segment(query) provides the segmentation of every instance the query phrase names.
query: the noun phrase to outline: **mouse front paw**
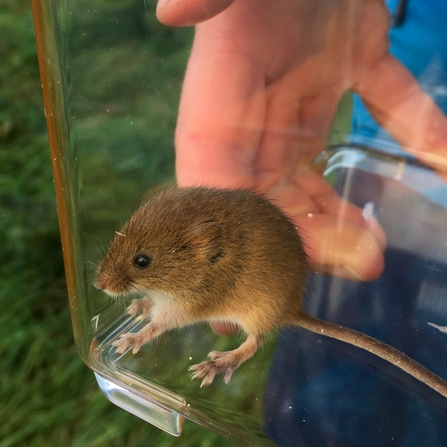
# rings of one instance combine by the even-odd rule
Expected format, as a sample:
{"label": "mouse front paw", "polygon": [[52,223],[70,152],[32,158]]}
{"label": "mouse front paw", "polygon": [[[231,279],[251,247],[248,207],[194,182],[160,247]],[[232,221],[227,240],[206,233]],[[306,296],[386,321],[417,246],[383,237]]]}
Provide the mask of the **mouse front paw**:
{"label": "mouse front paw", "polygon": [[120,338],[113,343],[113,347],[114,345],[117,353],[120,354],[124,353],[128,348],[133,347],[132,354],[137,354],[141,347],[144,343],[138,333],[127,333],[129,334],[124,334],[120,336]]}
{"label": "mouse front paw", "polygon": [[217,374],[225,372],[224,383],[228,384],[231,379],[233,373],[240,364],[234,362],[229,352],[223,352],[213,351],[208,354],[209,360],[200,363],[189,367],[189,370],[194,372],[191,379],[202,378],[201,387],[210,385]]}
{"label": "mouse front paw", "polygon": [[142,299],[136,299],[132,300],[131,304],[128,306],[126,311],[128,315],[134,316],[139,312],[141,312],[137,319],[141,320],[145,319],[149,317],[151,313],[153,305],[151,298],[146,297]]}

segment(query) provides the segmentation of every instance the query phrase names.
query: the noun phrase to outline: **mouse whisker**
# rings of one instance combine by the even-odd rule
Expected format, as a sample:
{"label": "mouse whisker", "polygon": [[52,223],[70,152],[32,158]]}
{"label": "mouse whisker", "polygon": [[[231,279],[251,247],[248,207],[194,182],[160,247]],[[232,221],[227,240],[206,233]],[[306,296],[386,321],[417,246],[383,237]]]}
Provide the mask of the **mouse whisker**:
{"label": "mouse whisker", "polygon": [[108,246],[109,246],[109,241],[102,234],[100,235],[95,235],[93,238],[95,242],[93,249],[94,254],[98,257],[98,259],[102,258],[106,254]]}
{"label": "mouse whisker", "polygon": [[92,261],[86,260],[85,259],[84,264],[88,266],[90,270],[96,270],[97,266],[97,263]]}

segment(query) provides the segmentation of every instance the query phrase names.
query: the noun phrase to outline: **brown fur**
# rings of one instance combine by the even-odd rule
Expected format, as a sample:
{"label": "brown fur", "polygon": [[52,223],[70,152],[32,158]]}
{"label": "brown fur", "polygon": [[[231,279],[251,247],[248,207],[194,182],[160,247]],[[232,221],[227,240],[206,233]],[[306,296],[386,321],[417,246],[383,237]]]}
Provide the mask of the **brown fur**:
{"label": "brown fur", "polygon": [[[224,382],[228,383],[234,370],[257,351],[268,331],[285,324],[294,324],[318,333],[342,340],[372,352],[406,371],[447,397],[447,383],[397,350],[361,333],[311,317],[302,310],[302,297],[309,268],[303,245],[296,228],[287,216],[266,199],[249,191],[216,189],[200,187],[181,188],[173,187],[157,194],[137,210],[113,239],[105,256],[99,264],[94,285],[114,297],[136,292],[146,295],[144,300],[134,300],[127,310],[131,315],[141,312],[145,318],[150,315],[151,321],[137,334],[125,334],[114,343],[118,352],[123,352],[131,346],[136,354],[142,345],[167,330],[204,321],[229,321],[237,323],[247,334],[247,339],[239,348],[228,352],[211,352],[208,360],[191,367],[193,378],[203,378],[202,386],[211,384],[216,374],[225,372]],[[140,269],[133,264],[135,257],[142,254],[152,260],[148,268]]]}

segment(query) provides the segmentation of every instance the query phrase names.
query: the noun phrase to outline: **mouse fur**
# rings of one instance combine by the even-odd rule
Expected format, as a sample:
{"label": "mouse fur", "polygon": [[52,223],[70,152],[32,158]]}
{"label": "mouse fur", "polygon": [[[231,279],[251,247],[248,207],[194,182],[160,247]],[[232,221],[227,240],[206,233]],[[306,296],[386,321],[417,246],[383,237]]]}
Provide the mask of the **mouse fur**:
{"label": "mouse fur", "polygon": [[238,324],[247,335],[246,340],[236,349],[226,352],[213,351],[208,354],[209,359],[190,367],[194,378],[202,378],[202,386],[211,384],[218,373],[225,373],[224,382],[228,384],[235,369],[254,354],[262,344],[264,336],[274,329],[286,325],[295,325],[352,344],[375,354],[400,368],[447,397],[447,382],[399,351],[371,337],[348,328],[318,319],[306,313],[302,307],[302,298],[310,265],[301,238],[294,223],[278,208],[263,196],[248,190],[231,190],[202,187],[172,187],[158,193],[148,201],[140,206],[114,237],[105,255],[98,265],[94,282],[95,287],[114,297],[138,293],[144,298],[133,300],[127,310],[130,315],[141,313],[141,318],[150,318],[150,322],[137,333],[124,334],[113,343],[119,354],[131,347],[134,354],[145,344],[165,331],[203,321],[225,321]]}

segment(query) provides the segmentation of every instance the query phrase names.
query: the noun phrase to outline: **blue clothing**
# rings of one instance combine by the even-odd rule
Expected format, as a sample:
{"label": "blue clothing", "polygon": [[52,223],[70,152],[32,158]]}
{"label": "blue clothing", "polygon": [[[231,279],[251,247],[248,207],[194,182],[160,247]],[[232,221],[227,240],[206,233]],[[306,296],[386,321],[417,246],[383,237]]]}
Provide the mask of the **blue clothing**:
{"label": "blue clothing", "polygon": [[[447,1],[441,0],[408,0],[405,9],[404,19],[400,25],[392,27],[390,34],[390,53],[402,62],[411,72],[415,76],[423,90],[431,96],[441,109],[447,112]],[[398,143],[383,129],[373,119],[358,96],[354,94],[354,104],[353,117],[350,141],[390,151],[401,151]],[[399,0],[387,0],[392,16],[398,9]]]}

